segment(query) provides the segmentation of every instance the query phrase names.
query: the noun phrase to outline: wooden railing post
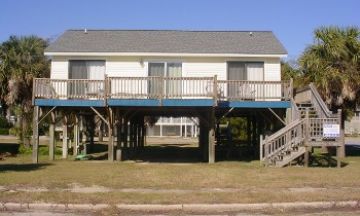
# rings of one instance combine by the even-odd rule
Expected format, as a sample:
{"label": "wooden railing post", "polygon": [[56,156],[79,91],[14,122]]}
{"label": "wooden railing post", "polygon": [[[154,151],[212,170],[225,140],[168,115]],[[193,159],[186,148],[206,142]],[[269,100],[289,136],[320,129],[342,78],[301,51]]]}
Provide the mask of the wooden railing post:
{"label": "wooden railing post", "polygon": [[164,95],[164,87],[165,81],[164,77],[160,76],[158,79],[160,80],[160,86],[159,101],[159,102],[162,107],[162,101],[164,97],[165,93]]}
{"label": "wooden railing post", "polygon": [[263,139],[263,135],[261,133],[260,138],[260,155],[259,159],[260,161],[260,165],[263,165],[263,143],[264,143]]}
{"label": "wooden railing post", "polygon": [[104,85],[104,90],[105,104],[107,104],[106,102],[107,98],[111,95],[110,88],[109,89],[110,80],[108,76],[106,75],[105,74]]}
{"label": "wooden railing post", "polygon": [[36,78],[33,78],[33,82],[32,89],[33,87],[32,92],[32,105],[35,105],[35,91],[36,89],[35,84]]}
{"label": "wooden railing post", "polygon": [[217,106],[218,96],[218,88],[217,75],[214,76],[213,87],[213,92],[214,96],[213,94],[214,102],[214,106]]}

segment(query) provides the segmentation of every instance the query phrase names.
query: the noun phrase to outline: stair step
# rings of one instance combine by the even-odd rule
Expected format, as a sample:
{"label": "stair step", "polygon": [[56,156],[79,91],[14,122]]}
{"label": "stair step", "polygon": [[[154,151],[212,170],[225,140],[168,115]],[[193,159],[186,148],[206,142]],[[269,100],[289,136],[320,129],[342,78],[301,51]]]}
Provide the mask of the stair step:
{"label": "stair step", "polygon": [[300,103],[296,105],[299,107],[313,107],[313,104],[311,103]]}
{"label": "stair step", "polygon": [[305,153],[306,150],[305,147],[298,147],[300,148],[296,151],[292,151],[291,154],[285,157],[283,157],[281,161],[277,161],[275,162],[275,166],[279,167],[283,167],[287,165]]}

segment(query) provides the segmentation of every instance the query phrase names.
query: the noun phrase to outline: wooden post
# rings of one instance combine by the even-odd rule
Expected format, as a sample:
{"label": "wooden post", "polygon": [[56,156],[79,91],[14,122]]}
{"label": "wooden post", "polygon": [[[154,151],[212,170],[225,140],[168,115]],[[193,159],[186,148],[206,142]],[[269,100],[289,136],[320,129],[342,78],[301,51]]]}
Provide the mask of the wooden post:
{"label": "wooden post", "polygon": [[208,131],[208,155],[208,163],[214,163],[215,161],[215,110],[213,106],[209,112],[209,116]]}
{"label": "wooden post", "polygon": [[73,151],[73,155],[76,156],[78,152],[77,150],[78,150],[79,143],[80,137],[79,120],[79,115],[76,114],[75,117],[74,132],[74,136]]}
{"label": "wooden post", "polygon": [[133,140],[133,131],[134,133],[133,128],[134,123],[133,120],[134,122],[133,117],[130,121],[129,119],[129,145],[130,149],[133,149],[134,145]]}
{"label": "wooden post", "polygon": [[67,125],[68,121],[67,117],[65,113],[63,113],[63,136],[62,153],[62,158],[65,159],[68,157],[68,129]]}
{"label": "wooden post", "polygon": [[217,106],[218,98],[218,88],[217,75],[214,76],[213,92],[214,90],[213,94],[215,95],[213,95],[214,101],[214,106]]}
{"label": "wooden post", "polygon": [[342,154],[341,156],[342,148],[338,146],[336,148],[337,164],[337,168],[341,168],[341,160],[342,156],[341,158]]}
{"label": "wooden post", "polygon": [[206,122],[203,115],[200,114],[199,119],[200,128],[199,139],[199,146],[201,153],[203,161],[208,161],[208,155],[207,148],[208,144],[207,140],[208,138],[207,131]]}
{"label": "wooden post", "polygon": [[121,117],[120,112],[121,111],[117,110],[117,122],[116,126],[117,130],[117,142],[116,155],[116,159],[117,161],[121,161],[122,159],[122,128],[123,124],[122,119],[123,121],[122,115]]}
{"label": "wooden post", "polygon": [[99,129],[98,140],[99,142],[103,142],[103,128],[104,124],[102,120],[100,120]]}
{"label": "wooden post", "polygon": [[137,147],[139,148],[141,147],[142,133],[142,124],[141,119],[139,116],[137,123],[137,132],[138,130],[137,135],[138,135],[137,140]]}
{"label": "wooden post", "polygon": [[340,109],[338,109],[337,113],[339,121],[340,127],[340,147],[338,153],[338,157],[341,158],[345,158],[346,156],[345,147],[345,143],[344,128],[344,124],[342,120],[342,110]]}
{"label": "wooden post", "polygon": [[260,138],[259,148],[260,150],[259,157],[260,165],[263,165],[263,160],[262,162],[263,158],[263,136],[261,133]]}
{"label": "wooden post", "polygon": [[108,127],[108,137],[109,135],[108,142],[108,160],[110,161],[114,161],[114,148],[113,125],[113,112],[112,108],[107,108],[109,109],[108,114],[109,112],[108,119],[109,124]]}
{"label": "wooden post", "polygon": [[33,147],[32,158],[32,162],[36,164],[40,161],[38,161],[39,143],[39,137],[38,128],[39,110],[39,106],[34,106],[33,121],[33,143],[32,141]]}
{"label": "wooden post", "polygon": [[310,129],[309,115],[309,111],[307,108],[306,113],[306,119],[305,136],[304,144],[305,148],[304,159],[304,163],[305,167],[307,167],[309,166],[309,162],[310,154],[308,147],[309,147]]}
{"label": "wooden post", "polygon": [[55,136],[55,126],[56,116],[53,110],[51,113],[51,117],[49,129],[49,160],[54,160],[55,158],[56,141]]}
{"label": "wooden post", "polygon": [[250,146],[251,144],[251,123],[249,115],[249,113],[246,117],[246,121],[247,137],[247,145]]}
{"label": "wooden post", "polygon": [[128,129],[129,125],[128,124],[129,122],[127,118],[124,118],[123,133],[123,147],[127,148],[128,146],[128,137],[129,127]]}
{"label": "wooden post", "polygon": [[143,148],[144,146],[144,142],[146,134],[146,128],[144,122],[144,117],[142,114],[140,121],[141,132],[140,143],[140,147]]}

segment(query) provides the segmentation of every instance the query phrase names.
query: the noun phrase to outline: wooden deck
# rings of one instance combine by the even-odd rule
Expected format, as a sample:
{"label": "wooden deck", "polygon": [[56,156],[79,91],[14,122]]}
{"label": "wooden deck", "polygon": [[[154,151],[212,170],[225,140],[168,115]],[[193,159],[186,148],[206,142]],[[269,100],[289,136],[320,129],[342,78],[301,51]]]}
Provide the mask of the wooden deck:
{"label": "wooden deck", "polygon": [[[235,80],[219,80],[215,77],[108,77],[103,80],[63,79],[35,78],[34,82],[33,93],[33,101],[35,105],[45,105],[47,101],[52,104],[65,104],[74,105],[78,102],[84,105],[80,100],[93,101],[105,101],[101,104],[112,106],[131,106],[135,105],[142,106],[182,106],[207,106],[228,105],[234,102],[244,102],[238,106],[251,102],[256,102],[258,107],[260,102],[268,102],[263,105],[273,102],[289,102],[292,97],[292,81],[257,81]],[[285,106],[290,106],[286,103]]]}

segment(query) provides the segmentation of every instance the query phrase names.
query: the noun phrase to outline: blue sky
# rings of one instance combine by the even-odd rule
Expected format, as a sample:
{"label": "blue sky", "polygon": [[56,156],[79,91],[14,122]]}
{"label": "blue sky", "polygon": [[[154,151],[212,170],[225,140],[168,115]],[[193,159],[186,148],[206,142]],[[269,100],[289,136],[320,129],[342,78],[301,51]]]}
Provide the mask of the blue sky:
{"label": "blue sky", "polygon": [[75,0],[35,0],[31,1],[23,0],[0,0],[1,11],[0,16],[0,42],[4,41],[11,35],[25,35],[34,34],[46,38],[55,38],[67,29],[81,28],[120,29],[171,29],[194,30],[272,30],[288,50],[290,59],[298,57],[306,46],[313,42],[312,32],[316,27],[329,25],[348,26],[360,26],[360,0],[300,0],[296,1],[274,0],[249,0],[245,1],[235,0],[123,0],[114,1],[110,0],[95,1]]}

